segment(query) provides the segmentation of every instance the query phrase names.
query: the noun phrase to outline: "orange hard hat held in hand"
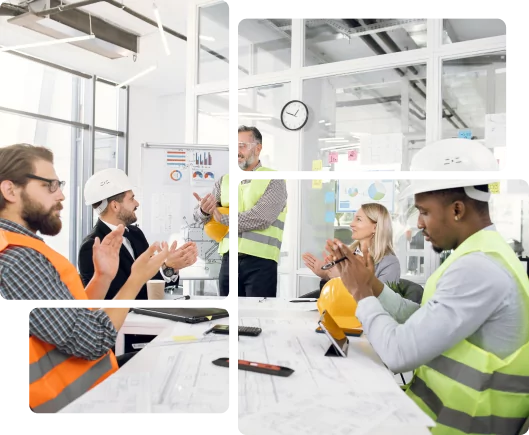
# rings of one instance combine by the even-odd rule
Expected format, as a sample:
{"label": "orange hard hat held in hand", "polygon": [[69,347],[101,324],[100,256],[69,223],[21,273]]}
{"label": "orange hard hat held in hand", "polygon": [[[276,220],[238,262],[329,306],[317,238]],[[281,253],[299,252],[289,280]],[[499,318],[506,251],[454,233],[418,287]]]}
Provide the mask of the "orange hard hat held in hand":
{"label": "orange hard hat held in hand", "polygon": [[[227,235],[229,231],[229,227],[219,222],[215,219],[213,215],[212,215],[211,219],[207,222],[204,228],[205,233],[212,239],[219,243]],[[218,213],[225,215],[229,214],[229,207],[217,207]]]}

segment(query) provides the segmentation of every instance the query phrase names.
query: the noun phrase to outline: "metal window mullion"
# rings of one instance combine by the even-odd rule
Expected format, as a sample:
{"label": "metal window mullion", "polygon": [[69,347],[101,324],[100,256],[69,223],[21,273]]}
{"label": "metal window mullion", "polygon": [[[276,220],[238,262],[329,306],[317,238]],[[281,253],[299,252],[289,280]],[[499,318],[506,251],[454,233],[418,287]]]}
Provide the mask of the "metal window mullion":
{"label": "metal window mullion", "polygon": [[[94,164],[95,136],[95,100],[96,76],[90,80],[86,80],[85,86],[84,111],[84,122],[88,124],[89,128],[83,131],[81,170],[80,190],[82,191],[84,186],[89,178],[93,174]],[[81,239],[87,236],[92,229],[93,223],[92,207],[84,205],[84,200],[81,206]]]}

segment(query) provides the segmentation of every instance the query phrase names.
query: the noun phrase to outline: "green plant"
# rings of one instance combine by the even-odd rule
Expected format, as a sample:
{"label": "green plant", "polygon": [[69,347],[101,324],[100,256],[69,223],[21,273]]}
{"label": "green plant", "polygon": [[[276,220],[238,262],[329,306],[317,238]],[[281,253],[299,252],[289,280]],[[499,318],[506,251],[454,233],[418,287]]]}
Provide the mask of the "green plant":
{"label": "green plant", "polygon": [[402,287],[400,283],[401,282],[387,282],[386,285],[402,297],[404,297],[404,293],[405,291]]}

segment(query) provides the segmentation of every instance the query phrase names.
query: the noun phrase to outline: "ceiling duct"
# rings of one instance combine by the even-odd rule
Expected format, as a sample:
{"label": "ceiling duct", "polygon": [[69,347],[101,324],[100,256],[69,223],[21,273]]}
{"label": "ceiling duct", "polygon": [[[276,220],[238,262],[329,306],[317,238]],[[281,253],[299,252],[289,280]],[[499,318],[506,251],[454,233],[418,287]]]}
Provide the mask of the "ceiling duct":
{"label": "ceiling duct", "polygon": [[77,8],[100,2],[102,0],[87,0],[69,4],[62,3],[58,0],[38,0],[30,4],[31,9],[27,12],[8,19],[8,23],[29,29],[56,39],[69,38],[94,34],[96,38],[89,40],[75,42],[71,44],[108,58],[115,59],[126,57],[138,53],[140,35],[124,29],[93,15],[87,13]]}

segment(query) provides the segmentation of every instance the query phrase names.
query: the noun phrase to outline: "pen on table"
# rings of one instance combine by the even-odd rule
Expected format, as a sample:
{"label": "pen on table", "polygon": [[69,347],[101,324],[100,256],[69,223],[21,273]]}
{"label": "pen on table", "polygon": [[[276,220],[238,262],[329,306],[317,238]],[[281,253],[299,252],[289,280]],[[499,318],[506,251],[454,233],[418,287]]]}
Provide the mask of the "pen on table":
{"label": "pen on table", "polygon": [[258,302],[264,302],[267,298],[268,297],[264,297],[264,298],[259,300]]}
{"label": "pen on table", "polygon": [[347,257],[344,257],[337,260],[333,261],[332,261],[326,264],[321,267],[322,270],[327,270],[335,266],[336,264],[341,262],[347,259]]}
{"label": "pen on table", "polygon": [[173,299],[173,300],[177,300],[182,299],[189,300],[190,298],[190,296],[188,295],[182,295],[184,296],[180,296]]}
{"label": "pen on table", "polygon": [[215,327],[213,327],[209,329],[204,332],[203,335],[206,335],[211,332],[214,328]]}

